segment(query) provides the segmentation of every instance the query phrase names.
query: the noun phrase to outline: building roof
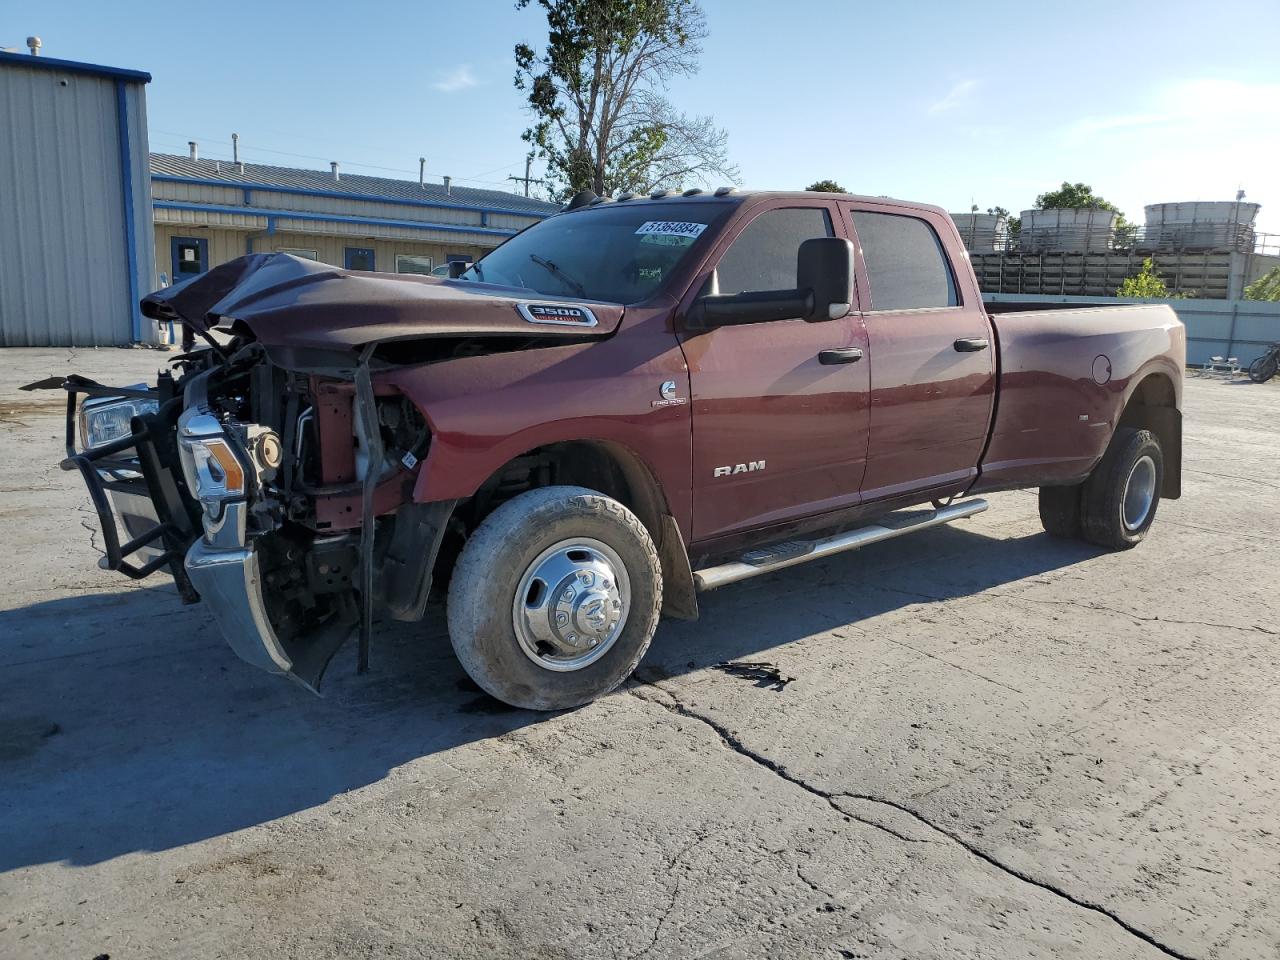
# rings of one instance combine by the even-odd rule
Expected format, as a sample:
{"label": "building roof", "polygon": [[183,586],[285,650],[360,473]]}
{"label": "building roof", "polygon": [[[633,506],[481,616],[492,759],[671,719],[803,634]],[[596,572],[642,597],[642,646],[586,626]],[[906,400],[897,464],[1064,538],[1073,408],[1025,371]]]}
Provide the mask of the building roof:
{"label": "building roof", "polygon": [[448,192],[442,184],[361,175],[342,172],[340,179],[335,180],[331,172],[260,164],[244,163],[242,174],[231,161],[194,160],[181,156],[153,153],[150,158],[152,176],[242,187],[257,187],[330,196],[348,196],[356,199],[385,200],[429,206],[463,208],[544,217],[559,211],[559,205],[502,191],[453,186]]}
{"label": "building roof", "polygon": [[151,74],[141,71],[27,54],[0,51],[0,66],[8,64],[31,68],[93,75],[101,77],[122,79],[145,83],[152,82]]}

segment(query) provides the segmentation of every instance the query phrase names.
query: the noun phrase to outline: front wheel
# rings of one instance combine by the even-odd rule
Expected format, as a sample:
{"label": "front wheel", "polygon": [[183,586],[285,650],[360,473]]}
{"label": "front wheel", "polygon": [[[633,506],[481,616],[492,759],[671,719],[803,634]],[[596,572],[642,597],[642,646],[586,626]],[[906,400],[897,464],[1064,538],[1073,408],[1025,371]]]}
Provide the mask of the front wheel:
{"label": "front wheel", "polygon": [[1274,377],[1280,364],[1277,352],[1271,351],[1266,354],[1254,360],[1248,368],[1249,379],[1256,383],[1264,383]]}
{"label": "front wheel", "polygon": [[1159,503],[1163,477],[1163,455],[1158,439],[1148,430],[1124,427],[1117,430],[1105,454],[1084,484],[1081,501],[1081,528],[1085,539],[1100,546],[1115,550],[1129,549],[1141,542],[1154,519]]}
{"label": "front wheel", "polygon": [[447,600],[448,630],[458,659],[471,678],[488,693],[513,706],[537,710],[566,709],[582,705],[614,689],[632,673],[648,647],[658,621],[662,590],[661,564],[650,535],[634,514],[618,501],[583,487],[555,486],[528,491],[501,505],[481,523],[466,543],[454,570]]}

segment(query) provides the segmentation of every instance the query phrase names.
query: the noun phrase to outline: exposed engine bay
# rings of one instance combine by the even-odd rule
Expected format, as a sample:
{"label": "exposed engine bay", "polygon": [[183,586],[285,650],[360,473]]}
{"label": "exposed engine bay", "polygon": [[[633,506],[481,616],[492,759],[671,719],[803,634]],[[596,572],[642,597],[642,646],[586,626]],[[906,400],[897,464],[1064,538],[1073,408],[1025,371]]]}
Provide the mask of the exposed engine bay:
{"label": "exposed engine bay", "polygon": [[[431,516],[446,516],[440,505],[410,504],[414,473],[430,442],[426,420],[406,397],[387,390],[374,393],[366,351],[352,369],[316,373],[288,370],[272,362],[260,344],[238,340],[182,354],[154,386],[112,387],[77,378],[35,385],[69,391],[67,469],[81,469],[98,510],[108,549],[102,565],[139,579],[167,565],[187,603],[207,593],[246,592],[250,599],[222,596],[212,605],[237,653],[267,670],[289,673],[314,689],[331,655],[372,612],[375,596],[391,580],[398,603],[382,605],[393,618],[416,619],[423,614],[431,569],[393,534],[398,523],[418,543]],[[119,542],[112,506],[131,540]],[[265,660],[256,636],[270,634]],[[360,661],[367,664],[367,627]],[[88,396],[76,414],[78,394]],[[410,602],[401,589],[412,584]]]}

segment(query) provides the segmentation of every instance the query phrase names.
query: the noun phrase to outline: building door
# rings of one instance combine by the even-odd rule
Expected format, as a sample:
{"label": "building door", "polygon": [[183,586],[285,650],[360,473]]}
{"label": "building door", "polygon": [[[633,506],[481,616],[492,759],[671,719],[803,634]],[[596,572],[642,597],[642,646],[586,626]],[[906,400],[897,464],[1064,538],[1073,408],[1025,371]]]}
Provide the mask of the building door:
{"label": "building door", "polygon": [[171,241],[172,283],[176,284],[206,272],[209,268],[207,239],[186,237],[173,237]]}
{"label": "building door", "polygon": [[[868,345],[860,317],[852,314],[833,321],[811,323],[799,318],[702,330],[683,329],[679,335],[688,366],[692,393],[694,540],[705,540],[857,505],[867,448],[868,363],[831,360],[837,351],[856,357]],[[702,289],[723,294],[796,288],[798,247],[805,239],[835,235],[832,206],[825,202],[776,201],[729,231],[709,260],[710,273]]]}
{"label": "building door", "polygon": [[924,210],[914,215],[868,203],[847,206],[867,281],[858,287],[869,343],[870,429],[863,497],[867,502],[931,489],[944,494],[965,488],[975,475],[992,416],[995,380],[995,343],[985,309],[967,264],[953,268],[939,236],[948,226],[943,215]]}
{"label": "building door", "polygon": [[375,254],[373,248],[345,247],[345,269],[357,271],[375,271]]}

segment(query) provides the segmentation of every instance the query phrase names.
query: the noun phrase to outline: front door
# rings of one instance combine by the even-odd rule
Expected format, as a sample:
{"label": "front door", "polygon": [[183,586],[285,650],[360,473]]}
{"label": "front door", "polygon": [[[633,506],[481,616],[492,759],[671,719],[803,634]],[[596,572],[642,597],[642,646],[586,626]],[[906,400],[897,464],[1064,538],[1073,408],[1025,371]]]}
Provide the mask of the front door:
{"label": "front door", "polygon": [[176,284],[202,274],[208,270],[208,239],[185,237],[172,237],[171,245],[172,284]]}
{"label": "front door", "polygon": [[943,495],[964,489],[975,475],[989,429],[995,388],[995,345],[990,323],[969,269],[953,269],[939,236],[952,233],[943,215],[928,210],[905,215],[901,208],[883,208],[869,202],[842,206],[855,231],[863,269],[859,292],[869,342],[870,428],[866,473],[862,486],[863,500],[870,501],[921,491],[936,491]]}
{"label": "front door", "polygon": [[344,265],[346,269],[356,271],[375,271],[375,256],[373,248],[346,247]]}
{"label": "front door", "polygon": [[[700,541],[857,504],[866,455],[868,371],[866,362],[831,362],[842,355],[820,353],[867,346],[861,319],[853,315],[837,320],[813,323],[798,319],[679,332],[692,384],[693,540]],[[835,207],[827,201],[773,201],[750,212],[721,239],[697,285],[701,291],[723,294],[795,288],[798,246],[807,238],[835,235]]]}

